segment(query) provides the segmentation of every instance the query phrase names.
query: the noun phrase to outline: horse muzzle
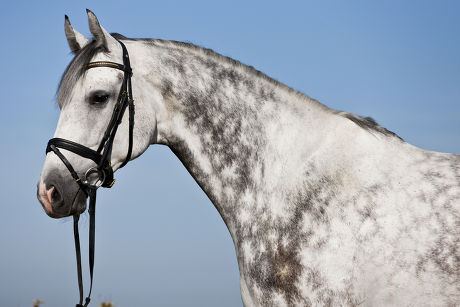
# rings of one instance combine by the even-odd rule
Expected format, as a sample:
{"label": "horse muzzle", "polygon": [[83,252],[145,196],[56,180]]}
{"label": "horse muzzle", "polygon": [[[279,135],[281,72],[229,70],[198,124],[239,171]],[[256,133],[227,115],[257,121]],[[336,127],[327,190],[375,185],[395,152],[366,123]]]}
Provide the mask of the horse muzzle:
{"label": "horse muzzle", "polygon": [[37,197],[47,215],[53,218],[60,218],[82,213],[86,208],[86,202],[87,196],[77,185],[72,182],[68,183],[52,178],[45,179],[46,183],[41,179],[37,185]]}

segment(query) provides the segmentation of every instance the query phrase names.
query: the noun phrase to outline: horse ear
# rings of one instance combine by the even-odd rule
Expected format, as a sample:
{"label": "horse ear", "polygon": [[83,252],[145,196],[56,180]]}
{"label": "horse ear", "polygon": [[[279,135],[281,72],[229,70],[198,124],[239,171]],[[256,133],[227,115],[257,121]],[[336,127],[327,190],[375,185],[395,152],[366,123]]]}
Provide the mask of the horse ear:
{"label": "horse ear", "polygon": [[111,36],[99,23],[97,18],[93,12],[88,9],[87,8],[88,19],[90,30],[92,34],[94,39],[100,47],[101,46],[102,46],[109,52],[113,47],[118,45],[116,39]]}
{"label": "horse ear", "polygon": [[88,39],[83,35],[74,29],[71,24],[67,15],[65,15],[65,34],[70,48],[73,53],[75,53],[81,49],[87,44],[89,43],[89,39]]}

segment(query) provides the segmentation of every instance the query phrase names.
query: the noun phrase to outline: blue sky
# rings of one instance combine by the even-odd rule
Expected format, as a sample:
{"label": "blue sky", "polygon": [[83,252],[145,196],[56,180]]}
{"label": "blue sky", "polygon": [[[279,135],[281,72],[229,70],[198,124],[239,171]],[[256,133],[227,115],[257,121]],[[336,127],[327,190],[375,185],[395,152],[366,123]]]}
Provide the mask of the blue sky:
{"label": "blue sky", "polygon": [[[253,66],[274,78],[334,108],[372,117],[414,145],[431,150],[460,153],[460,5],[457,1],[263,1],[131,1],[10,1],[2,4],[0,23],[2,29],[0,86],[2,95],[0,118],[3,170],[0,182],[2,201],[2,221],[0,225],[0,306],[31,306],[32,299],[38,298],[47,302],[44,306],[68,306],[77,302],[77,289],[71,219],[53,220],[46,216],[36,200],[35,187],[42,167],[46,142],[53,134],[59,114],[54,101],[57,84],[65,67],[72,57],[64,36],[64,14],[68,14],[74,27],[89,36],[85,8],[93,9],[105,29],[132,37],[150,37],[188,41],[204,46]],[[119,306],[241,306],[237,263],[231,238],[218,213],[175,156],[165,147],[153,146],[144,155],[117,173],[117,183],[113,189],[101,191],[98,196],[96,262],[93,306],[104,300],[112,300]],[[86,234],[89,219],[82,217],[81,232]],[[86,254],[86,237],[82,242]]]}

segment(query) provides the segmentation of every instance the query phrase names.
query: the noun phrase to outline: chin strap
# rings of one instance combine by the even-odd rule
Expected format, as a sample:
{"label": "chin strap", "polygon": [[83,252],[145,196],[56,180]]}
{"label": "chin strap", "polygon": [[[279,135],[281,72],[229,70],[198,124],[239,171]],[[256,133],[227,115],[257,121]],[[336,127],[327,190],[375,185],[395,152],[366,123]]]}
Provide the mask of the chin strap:
{"label": "chin strap", "polygon": [[96,189],[88,189],[89,199],[89,210],[88,210],[90,217],[89,242],[89,259],[90,281],[90,287],[88,295],[85,299],[85,303],[83,305],[83,287],[82,272],[81,259],[80,242],[78,226],[79,214],[75,214],[73,217],[74,223],[73,227],[74,229],[74,236],[76,255],[78,277],[79,297],[79,302],[75,307],[87,307],[91,300],[90,297],[91,297],[93,282],[94,257],[95,249],[95,220],[96,198]]}

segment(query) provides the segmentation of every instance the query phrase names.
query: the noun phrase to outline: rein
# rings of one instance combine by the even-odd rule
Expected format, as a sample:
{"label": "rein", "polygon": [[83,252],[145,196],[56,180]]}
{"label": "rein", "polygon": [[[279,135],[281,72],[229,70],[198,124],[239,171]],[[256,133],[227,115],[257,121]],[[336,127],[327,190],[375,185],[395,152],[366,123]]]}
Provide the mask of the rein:
{"label": "rein", "polygon": [[[120,90],[117,101],[107,128],[99,145],[96,151],[83,145],[61,138],[51,138],[47,144],[46,153],[52,151],[59,157],[81,189],[89,198],[89,205],[88,212],[90,216],[89,243],[89,256],[90,286],[88,295],[83,306],[83,286],[81,260],[80,243],[78,224],[80,214],[73,215],[74,227],[74,236],[76,255],[78,277],[79,297],[79,302],[75,307],[85,307],[89,304],[92,290],[94,261],[95,239],[95,224],[96,192],[99,187],[111,188],[115,181],[110,159],[114,140],[118,127],[122,121],[126,108],[129,110],[129,141],[127,154],[120,168],[126,165],[131,158],[133,143],[134,113],[134,101],[132,95],[132,89],[131,82],[132,72],[128,52],[124,44],[118,40],[122,48],[123,52],[123,64],[104,61],[92,62],[87,65],[87,69],[98,67],[105,67],[117,69],[124,72],[124,78]],[[84,180],[81,180],[77,173],[67,159],[61,152],[59,148],[70,151],[80,156],[93,161],[97,165],[88,169],[85,174]]]}

